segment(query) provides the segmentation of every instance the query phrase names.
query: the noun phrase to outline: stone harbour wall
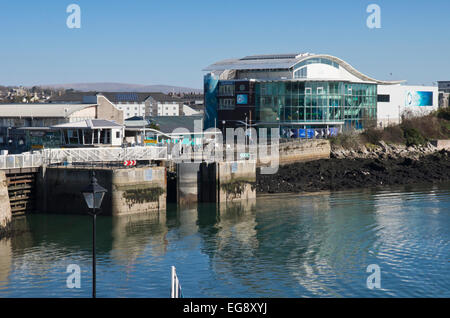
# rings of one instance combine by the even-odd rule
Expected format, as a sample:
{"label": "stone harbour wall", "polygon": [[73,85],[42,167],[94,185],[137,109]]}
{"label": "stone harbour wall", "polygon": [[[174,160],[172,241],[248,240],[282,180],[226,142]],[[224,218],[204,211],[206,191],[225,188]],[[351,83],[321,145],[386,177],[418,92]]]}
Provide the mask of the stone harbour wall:
{"label": "stone harbour wall", "polygon": [[[98,183],[108,191],[104,197],[101,208],[104,215],[119,215],[133,213],[166,210],[166,167],[144,167],[140,168],[116,169],[98,168],[94,169]],[[88,168],[57,167],[55,168],[45,168],[38,180],[38,211],[45,213],[72,214],[82,214],[88,211],[87,207],[81,192],[90,183],[92,170]]]}
{"label": "stone harbour wall", "polygon": [[331,148],[329,140],[320,139],[314,140],[303,140],[293,141],[285,143],[281,143],[279,146],[279,164],[284,165],[293,163],[298,162],[303,162],[330,158]]}
{"label": "stone harbour wall", "polygon": [[12,216],[11,212],[10,203],[8,192],[8,185],[6,176],[4,172],[0,170],[0,238],[9,235],[11,231],[11,220]]}

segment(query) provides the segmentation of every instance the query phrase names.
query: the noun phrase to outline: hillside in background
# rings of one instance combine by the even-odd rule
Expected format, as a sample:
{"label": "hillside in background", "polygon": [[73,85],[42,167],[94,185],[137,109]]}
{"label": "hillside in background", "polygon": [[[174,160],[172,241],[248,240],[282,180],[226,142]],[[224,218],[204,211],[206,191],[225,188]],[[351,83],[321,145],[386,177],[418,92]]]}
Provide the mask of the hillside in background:
{"label": "hillside in background", "polygon": [[187,93],[192,92],[199,93],[203,93],[203,89],[174,86],[166,85],[143,85],[137,84],[119,83],[115,83],[106,82],[102,83],[79,83],[59,84],[41,85],[39,86],[44,88],[65,89],[73,89],[79,91],[91,91],[114,92],[154,92],[171,93],[169,92],[178,93]]}

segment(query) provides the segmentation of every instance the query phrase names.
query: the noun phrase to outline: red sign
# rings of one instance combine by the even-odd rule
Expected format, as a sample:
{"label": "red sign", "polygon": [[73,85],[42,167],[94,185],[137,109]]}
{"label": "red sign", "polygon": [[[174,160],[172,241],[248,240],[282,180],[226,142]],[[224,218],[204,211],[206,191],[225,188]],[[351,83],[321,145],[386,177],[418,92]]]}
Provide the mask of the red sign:
{"label": "red sign", "polygon": [[125,160],[123,164],[125,165],[123,166],[135,166],[136,164],[136,160]]}

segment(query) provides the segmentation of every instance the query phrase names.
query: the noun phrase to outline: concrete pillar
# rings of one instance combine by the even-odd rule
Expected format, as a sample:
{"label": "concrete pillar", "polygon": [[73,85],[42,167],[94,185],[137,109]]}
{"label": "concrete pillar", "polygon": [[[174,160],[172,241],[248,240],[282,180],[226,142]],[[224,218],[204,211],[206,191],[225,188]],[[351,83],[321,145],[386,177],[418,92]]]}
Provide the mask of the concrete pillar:
{"label": "concrete pillar", "polygon": [[47,165],[43,164],[40,168],[36,176],[36,185],[35,189],[36,193],[36,211],[40,212],[44,212],[47,211],[47,187],[45,186],[46,182],[45,180],[46,178],[46,173]]}
{"label": "concrete pillar", "polygon": [[178,163],[176,167],[177,175],[177,203],[183,205],[198,202],[199,193],[200,169],[201,163],[187,162],[185,163]]}
{"label": "concrete pillar", "polygon": [[0,238],[9,235],[11,232],[11,222],[12,216],[9,197],[8,190],[8,185],[6,176],[4,171],[0,171]]}
{"label": "concrete pillar", "polygon": [[227,202],[251,199],[256,198],[256,190],[255,186],[256,182],[256,161],[243,160],[241,161],[226,162],[204,163],[202,164],[200,170],[200,187],[199,189],[200,193],[199,197],[201,202]]}
{"label": "concrete pillar", "polygon": [[218,182],[218,202],[228,202],[242,200],[252,199],[256,198],[256,161],[243,160],[242,161],[226,162],[218,162],[217,172]]}

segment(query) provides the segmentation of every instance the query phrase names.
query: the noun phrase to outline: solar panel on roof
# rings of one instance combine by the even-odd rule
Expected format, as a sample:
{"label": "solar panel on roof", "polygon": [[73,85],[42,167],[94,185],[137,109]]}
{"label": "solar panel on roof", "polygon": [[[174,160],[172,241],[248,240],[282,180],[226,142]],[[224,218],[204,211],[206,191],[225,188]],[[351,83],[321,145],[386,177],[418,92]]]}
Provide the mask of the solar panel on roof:
{"label": "solar panel on roof", "polygon": [[298,54],[279,54],[277,55],[259,55],[247,56],[243,58],[239,59],[242,60],[257,60],[276,59],[291,59],[295,58]]}
{"label": "solar panel on roof", "polygon": [[116,101],[138,101],[138,97],[136,93],[119,93],[121,94],[116,94],[115,99],[116,97]]}

